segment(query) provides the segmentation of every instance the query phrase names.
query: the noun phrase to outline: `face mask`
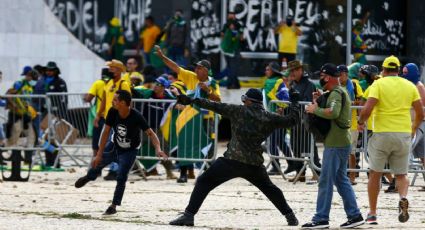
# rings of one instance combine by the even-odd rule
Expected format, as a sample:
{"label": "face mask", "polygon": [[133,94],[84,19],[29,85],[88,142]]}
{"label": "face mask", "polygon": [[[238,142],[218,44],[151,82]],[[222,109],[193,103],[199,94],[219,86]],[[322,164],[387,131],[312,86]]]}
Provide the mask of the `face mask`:
{"label": "face mask", "polygon": [[29,82],[30,87],[31,86],[35,86],[37,82],[38,81],[32,80],[30,81]]}
{"label": "face mask", "polygon": [[291,19],[287,19],[286,22],[287,26],[292,26],[292,20]]}
{"label": "face mask", "polygon": [[323,88],[327,83],[324,79],[325,78],[321,78],[319,82],[321,87]]}

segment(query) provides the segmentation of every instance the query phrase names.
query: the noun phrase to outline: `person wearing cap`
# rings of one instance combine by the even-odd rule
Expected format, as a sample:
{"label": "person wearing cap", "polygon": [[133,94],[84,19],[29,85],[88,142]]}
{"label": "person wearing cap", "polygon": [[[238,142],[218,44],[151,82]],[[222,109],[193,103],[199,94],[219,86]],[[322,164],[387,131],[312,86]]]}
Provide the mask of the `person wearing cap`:
{"label": "person wearing cap", "polygon": [[124,39],[123,29],[121,25],[120,19],[116,17],[114,17],[110,20],[107,31],[104,38],[103,37],[103,42],[106,53],[105,54],[105,59],[108,60],[114,59],[118,60],[123,61],[124,58],[123,55],[125,43],[125,37]]}
{"label": "person wearing cap", "polygon": [[[316,92],[316,87],[313,82],[310,81],[308,73],[304,70],[304,66],[299,60],[295,60],[288,63],[288,67],[290,83],[289,88],[293,88],[300,93],[300,101],[313,102],[313,93]],[[302,124],[298,124],[295,128],[291,129],[291,147],[295,157],[300,158],[302,153],[311,152],[310,148],[311,148],[310,136]],[[295,170],[298,174],[302,173],[299,179],[301,182],[305,181],[305,171],[301,172],[303,165],[303,163],[299,161],[287,161],[291,162],[288,166],[284,173],[289,173]],[[320,161],[316,144],[314,143],[313,151],[314,153],[314,162],[316,166],[320,167]],[[296,177],[292,178],[288,180],[293,183]],[[317,174],[320,174],[319,170],[314,172]],[[313,179],[316,179],[317,175],[314,175]]]}
{"label": "person wearing cap", "polygon": [[298,38],[302,33],[302,32],[295,22],[292,15],[288,15],[285,22],[282,20],[279,24],[274,30],[275,33],[279,35],[278,62],[279,63],[289,62],[295,60],[297,52]]}
{"label": "person wearing cap", "polygon": [[225,23],[221,32],[221,39],[220,48],[223,54],[226,61],[226,66],[228,75],[227,88],[230,89],[239,89],[240,85],[237,74],[238,74],[240,42],[243,38],[243,28],[237,19],[234,12],[228,12],[227,22]]}
{"label": "person wearing cap", "polygon": [[[270,104],[270,101],[275,100],[279,100],[277,97],[277,90],[279,86],[277,82],[281,79],[283,74],[280,70],[280,65],[276,62],[270,62],[266,67],[265,71],[265,75],[267,78],[263,87],[263,91],[266,98],[265,102],[267,106],[268,111],[276,112],[278,109],[276,108],[281,108],[285,106],[285,104]],[[279,156],[279,148],[284,154],[288,154],[290,152],[288,147],[285,142],[285,130],[281,129],[276,129],[270,137],[269,147],[268,148],[271,154],[275,156]],[[268,172],[269,175],[276,175],[280,174],[280,164],[279,159],[274,159],[275,164],[273,163],[271,168]]]}
{"label": "person wearing cap", "polygon": [[209,76],[209,71],[211,67],[210,62],[206,60],[202,60],[196,63],[195,72],[190,71],[183,68],[167,57],[163,53],[159,46],[155,46],[155,50],[157,55],[163,60],[167,67],[178,74],[178,79],[184,82],[188,90],[188,94],[196,98],[204,98],[209,99],[215,101],[221,101],[219,87],[217,82]]}
{"label": "person wearing cap", "polygon": [[[25,133],[26,140],[25,147],[29,148],[34,147],[38,137],[33,126],[33,120],[37,114],[31,112],[35,111],[32,105],[31,98],[24,98],[12,97],[5,100],[7,101],[6,105],[8,110],[7,119],[5,126],[7,140],[6,145],[11,147],[17,145],[21,135]],[[34,79],[37,74],[30,66],[25,66],[21,74],[23,78],[15,82],[11,88],[7,90],[6,94],[20,95],[24,95],[28,96],[33,94],[33,88],[36,83]],[[29,163],[33,153],[33,151],[25,151],[25,162]]]}
{"label": "person wearing cap", "polygon": [[[396,184],[400,198],[398,205],[398,209],[399,213],[398,218],[400,222],[406,222],[409,218],[408,208],[409,204],[407,197],[409,182],[407,175],[409,167],[409,151],[411,140],[424,117],[422,107],[421,98],[415,85],[403,78],[398,76],[400,66],[400,62],[398,58],[394,56],[389,56],[384,61],[382,65],[382,78],[375,82],[371,85],[367,100],[358,120],[359,130],[363,130],[365,123],[374,110],[373,125],[373,134],[368,143],[369,163],[369,173],[368,192],[370,209],[368,215],[367,222],[377,224],[377,201],[380,189],[380,180],[386,163],[388,162],[391,172],[395,174]],[[415,116],[412,123],[410,110],[412,106],[414,108]]]}
{"label": "person wearing cap", "polygon": [[[347,66],[343,65],[337,65],[337,69],[340,75],[339,79],[341,86],[345,88],[351,99],[352,105],[359,105],[362,97],[363,96],[363,92],[359,84],[355,83],[355,79],[351,80],[348,76],[348,70]],[[356,151],[357,147],[358,140],[362,140],[362,135],[359,135],[357,128],[357,123],[352,121],[351,126],[351,145],[354,147],[351,149],[351,153],[349,157],[349,165],[350,169],[355,169],[357,161],[356,162],[357,152],[360,157],[360,153]],[[350,172],[349,175],[350,181],[352,185],[358,184],[355,182],[356,174],[355,172]],[[351,120],[357,120],[357,116],[358,112],[357,109],[351,109]]]}
{"label": "person wearing cap", "polygon": [[[353,82],[357,84],[359,83],[362,89],[365,89],[362,98],[360,105],[364,105],[367,100],[369,94],[370,88],[374,81],[380,79],[379,70],[375,65],[363,65],[358,69],[358,74],[360,81],[357,79],[353,79]],[[397,193],[397,189],[395,185],[395,180],[391,173],[384,173],[381,180],[383,184],[388,184],[388,188],[383,191],[386,193]],[[367,122],[367,142],[368,142],[373,133],[373,111],[372,114],[369,118]],[[359,132],[358,142],[356,148],[362,148],[363,132]],[[360,157],[360,152],[356,152],[356,157]],[[358,164],[360,162],[356,162],[356,167],[359,167]],[[357,121],[352,123],[356,123],[355,126],[357,129]],[[386,164],[385,169],[388,169],[388,164]],[[354,119],[353,117],[353,121],[357,120],[358,118]]]}
{"label": "person wearing cap", "polygon": [[[312,219],[312,221],[303,225],[301,229],[310,229],[329,228],[329,215],[332,202],[333,190],[334,184],[337,188],[337,190],[343,201],[344,209],[348,218],[347,222],[341,224],[340,228],[352,228],[364,224],[364,220],[357,205],[355,194],[351,184],[347,176],[347,164],[350,153],[351,145],[350,122],[350,109],[351,101],[349,96],[345,89],[340,85],[339,78],[339,73],[335,64],[327,63],[321,67],[321,71],[320,84],[324,90],[329,91],[329,95],[327,99],[325,108],[320,108],[317,103],[315,98],[312,103],[305,108],[306,112],[327,119],[331,120],[331,127],[324,141],[324,148],[320,178],[319,179],[319,187],[316,206],[316,212]],[[314,97],[318,96],[317,92]]]}
{"label": "person wearing cap", "polygon": [[[166,74],[163,74],[156,79],[153,89],[150,89],[143,86],[139,86],[134,88],[135,98],[168,100],[169,99],[176,99],[168,89],[170,87],[170,83],[167,78]],[[165,102],[150,102],[148,103],[141,103],[143,104],[136,103],[134,107],[138,107],[143,106],[140,110],[147,121],[150,127],[155,131],[159,131],[160,127],[160,123],[165,112],[170,104]],[[161,161],[166,171],[167,179],[177,179],[177,178],[172,171],[172,161]],[[151,167],[151,169],[147,172],[146,176],[159,175],[156,167]],[[159,137],[162,141],[162,134],[158,132]],[[169,151],[166,148],[165,151]]]}
{"label": "person wearing cap", "polygon": [[193,105],[216,112],[230,119],[232,137],[225,152],[223,157],[219,157],[197,180],[194,188],[191,194],[190,201],[183,214],[170,222],[170,225],[190,226],[194,226],[194,218],[209,192],[223,183],[229,180],[240,177],[247,180],[262,191],[266,196],[285,217],[289,226],[298,226],[298,220],[286,201],[281,190],[275,185],[271,181],[263,164],[264,160],[262,155],[263,151],[261,144],[276,129],[288,128],[295,125],[300,122],[298,99],[297,93],[291,91],[291,96],[292,102],[289,108],[289,114],[285,116],[280,115],[276,113],[269,112],[264,109],[262,92],[258,89],[250,89],[241,97],[243,105],[236,105],[217,102],[200,98],[192,98],[185,95],[179,95],[177,103],[185,105]]}
{"label": "person wearing cap", "polygon": [[[111,78],[112,73],[111,72],[110,73],[108,68],[102,68],[101,73],[101,79],[95,81],[91,86],[87,94],[85,95],[84,100],[85,101],[90,103],[94,97],[96,99],[94,104],[95,108],[96,114],[99,112],[103,98],[104,94],[104,89],[106,84]],[[105,121],[103,117],[101,117],[98,123],[97,127],[93,126],[92,137],[92,143],[93,157],[95,157],[97,152],[99,148],[98,144],[102,129],[103,129],[104,123]]]}
{"label": "person wearing cap", "polygon": [[[121,78],[121,74],[125,72],[126,68],[122,62],[118,60],[114,59],[105,63],[108,68],[109,72],[111,72],[111,78],[105,85],[103,92],[102,100],[98,111],[94,120],[94,127],[99,127],[99,123],[102,119],[106,119],[107,114],[112,107],[112,103],[115,93],[119,90],[123,90],[127,91],[131,93],[131,89],[128,82]],[[118,168],[118,163],[112,163],[108,175],[103,178],[106,180],[115,180]],[[114,147],[114,143],[110,140],[106,146],[105,151],[111,151]]]}
{"label": "person wearing cap", "polygon": [[137,70],[139,65],[136,59],[137,58],[129,58],[126,63],[127,72],[123,73],[122,78],[123,79],[128,82],[131,87],[133,88],[136,86],[140,85],[144,80],[143,75]]}

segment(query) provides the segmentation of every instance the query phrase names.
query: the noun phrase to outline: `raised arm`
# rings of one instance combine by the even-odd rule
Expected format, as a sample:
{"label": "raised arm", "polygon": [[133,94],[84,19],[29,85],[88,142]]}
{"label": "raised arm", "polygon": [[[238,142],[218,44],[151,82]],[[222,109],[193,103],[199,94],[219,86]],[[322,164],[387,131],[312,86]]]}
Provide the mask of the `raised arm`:
{"label": "raised arm", "polygon": [[158,45],[155,45],[154,47],[156,55],[164,62],[166,66],[172,70],[174,72],[178,74],[179,74],[180,70],[180,67],[173,61],[164,55],[161,49]]}

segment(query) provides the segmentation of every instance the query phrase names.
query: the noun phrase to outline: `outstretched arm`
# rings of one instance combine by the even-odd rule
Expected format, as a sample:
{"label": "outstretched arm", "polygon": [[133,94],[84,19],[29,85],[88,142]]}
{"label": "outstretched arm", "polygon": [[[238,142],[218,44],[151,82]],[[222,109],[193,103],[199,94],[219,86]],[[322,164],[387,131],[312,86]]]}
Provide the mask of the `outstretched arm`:
{"label": "outstretched arm", "polygon": [[161,58],[161,59],[165,64],[168,68],[169,68],[174,72],[178,74],[179,74],[180,70],[180,67],[173,61],[163,54],[162,50],[161,49],[158,45],[155,45],[154,50],[155,48],[156,55]]}

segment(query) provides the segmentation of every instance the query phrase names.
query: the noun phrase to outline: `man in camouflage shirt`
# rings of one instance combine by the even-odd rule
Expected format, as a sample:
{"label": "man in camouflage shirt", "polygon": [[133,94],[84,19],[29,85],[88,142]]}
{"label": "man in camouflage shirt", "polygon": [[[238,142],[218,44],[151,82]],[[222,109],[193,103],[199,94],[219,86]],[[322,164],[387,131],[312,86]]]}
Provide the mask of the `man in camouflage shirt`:
{"label": "man in camouflage shirt", "polygon": [[271,181],[263,164],[264,160],[262,155],[263,151],[261,144],[275,129],[282,128],[288,128],[295,125],[300,122],[300,118],[298,100],[299,95],[295,91],[291,91],[291,96],[292,104],[289,108],[290,114],[286,116],[282,116],[265,110],[262,104],[262,94],[260,90],[256,89],[249,89],[246,94],[242,96],[242,101],[245,105],[233,105],[221,103],[199,98],[194,99],[183,95],[178,96],[178,103],[186,105],[193,104],[202,108],[214,111],[230,119],[232,137],[225,152],[223,157],[218,158],[205,173],[201,175],[198,179],[191,195],[189,203],[184,213],[176,219],[170,222],[170,225],[179,225],[194,226],[194,216],[198,211],[208,193],[216,187],[225,182],[231,179],[239,177],[246,179],[262,191],[275,206],[287,219],[288,225],[293,226],[298,225],[298,221],[285,199],[281,190],[275,185]]}

